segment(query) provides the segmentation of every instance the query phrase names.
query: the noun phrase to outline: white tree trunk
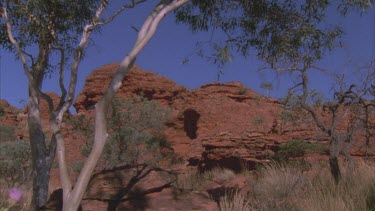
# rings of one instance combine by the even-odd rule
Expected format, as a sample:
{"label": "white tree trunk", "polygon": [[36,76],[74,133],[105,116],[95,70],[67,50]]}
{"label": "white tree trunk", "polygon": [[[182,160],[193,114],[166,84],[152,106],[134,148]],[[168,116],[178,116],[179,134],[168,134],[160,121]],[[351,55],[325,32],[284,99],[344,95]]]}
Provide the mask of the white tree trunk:
{"label": "white tree trunk", "polygon": [[75,211],[78,209],[89,182],[95,167],[103,151],[107,138],[107,129],[106,114],[108,106],[116,93],[121,86],[125,76],[133,66],[137,56],[153,36],[161,20],[170,12],[188,2],[190,0],[175,0],[171,1],[163,1],[155,7],[151,14],[148,16],[138,34],[138,37],[133,48],[129,53],[122,61],[119,68],[112,79],[109,86],[100,100],[95,107],[95,113],[96,117],[95,122],[95,126],[94,143],[93,148],[84,165],[79,175],[76,183],[72,191],[68,195],[66,189],[64,192],[63,211]]}

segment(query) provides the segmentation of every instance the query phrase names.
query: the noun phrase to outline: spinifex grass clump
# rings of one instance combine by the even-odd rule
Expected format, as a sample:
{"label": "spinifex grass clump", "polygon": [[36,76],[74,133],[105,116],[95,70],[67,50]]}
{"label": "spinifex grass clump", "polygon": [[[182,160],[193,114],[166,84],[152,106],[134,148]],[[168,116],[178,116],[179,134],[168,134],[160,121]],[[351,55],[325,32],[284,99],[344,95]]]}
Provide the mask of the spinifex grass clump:
{"label": "spinifex grass clump", "polygon": [[304,197],[300,199],[299,207],[307,207],[307,210],[375,210],[375,165],[362,163],[358,165],[354,172],[343,172],[343,178],[337,186],[328,173],[328,169],[324,169],[325,173],[324,174],[320,173],[315,177],[309,180],[306,186],[307,191],[304,191]]}
{"label": "spinifex grass clump", "polygon": [[248,211],[252,210],[248,199],[247,196],[238,192],[233,192],[235,193],[228,192],[220,199],[219,204],[219,211]]}
{"label": "spinifex grass clump", "polygon": [[211,181],[213,181],[217,183],[223,183],[232,179],[236,177],[236,174],[231,170],[223,168],[214,168],[210,170],[206,171],[202,173],[197,171],[198,170],[191,170],[186,172],[186,173],[178,175],[177,179],[174,183],[174,186],[179,189],[189,191],[196,191],[203,190],[205,184]]}
{"label": "spinifex grass clump", "polygon": [[253,183],[254,190],[245,197],[241,194],[228,193],[227,196],[221,198],[219,205],[219,210],[224,211],[233,206],[242,204],[241,208],[235,208],[241,210],[270,210],[287,211],[292,210],[321,211],[330,211],[334,210],[347,211],[361,210],[366,211],[375,210],[375,164],[363,163],[359,164],[353,172],[343,172],[342,180],[337,185],[330,175],[330,169],[326,166],[314,166],[312,170],[306,174],[296,167],[277,163],[273,163],[266,166],[257,172],[257,178]]}

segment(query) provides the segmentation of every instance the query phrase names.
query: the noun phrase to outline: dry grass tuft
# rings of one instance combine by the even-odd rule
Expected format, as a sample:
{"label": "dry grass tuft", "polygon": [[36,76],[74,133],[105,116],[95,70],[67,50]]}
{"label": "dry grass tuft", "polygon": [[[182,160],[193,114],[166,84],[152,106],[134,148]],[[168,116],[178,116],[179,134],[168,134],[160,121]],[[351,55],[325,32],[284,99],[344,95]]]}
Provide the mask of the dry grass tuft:
{"label": "dry grass tuft", "polygon": [[32,187],[24,185],[16,188],[22,195],[20,199],[18,200],[14,200],[10,197],[9,190],[12,188],[6,188],[8,187],[4,186],[0,189],[0,211],[11,210],[30,210],[31,201],[32,197]]}
{"label": "dry grass tuft", "polygon": [[238,193],[228,193],[220,199],[219,204],[220,211],[255,210],[270,210],[287,211],[291,210],[322,211],[330,211],[334,210],[347,211],[357,211],[355,210],[371,211],[375,211],[375,164],[363,163],[358,165],[353,172],[348,172],[344,167],[342,179],[338,185],[332,180],[328,166],[316,168],[317,172],[309,172],[305,174],[298,168],[281,164],[273,163],[267,165],[258,172],[258,176],[254,184],[254,191],[246,197]]}
{"label": "dry grass tuft", "polygon": [[[313,178],[306,184],[306,190],[303,198],[300,199],[299,207],[309,211],[322,210],[340,210],[344,211],[359,210],[375,210],[375,165],[362,163],[363,164],[358,165],[354,172],[350,173],[344,171],[342,179],[338,185],[335,185],[331,178],[327,174]],[[328,171],[330,169],[324,169],[324,171]]]}
{"label": "dry grass tuft", "polygon": [[250,204],[246,196],[245,195],[238,192],[234,192],[236,193],[226,193],[225,196],[222,197],[219,202],[219,211],[248,211],[252,210],[250,206]]}
{"label": "dry grass tuft", "polygon": [[254,190],[250,202],[253,208],[257,210],[294,210],[294,199],[301,193],[305,180],[305,178],[301,170],[295,167],[282,164],[274,163],[266,165],[260,170],[257,181],[254,185]]}
{"label": "dry grass tuft", "polygon": [[231,180],[231,179],[235,178],[236,174],[231,170],[222,168],[214,168],[214,169],[201,173],[195,170],[188,171],[187,173],[179,175],[174,185],[178,188],[184,190],[201,190],[208,181],[214,181],[220,183]]}

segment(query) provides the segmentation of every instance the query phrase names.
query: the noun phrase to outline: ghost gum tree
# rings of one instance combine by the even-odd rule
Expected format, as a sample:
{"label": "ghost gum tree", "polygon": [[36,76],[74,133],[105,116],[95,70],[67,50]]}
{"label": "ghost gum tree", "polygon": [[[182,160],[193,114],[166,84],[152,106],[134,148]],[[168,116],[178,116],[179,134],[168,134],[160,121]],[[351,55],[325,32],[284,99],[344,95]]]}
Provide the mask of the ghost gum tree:
{"label": "ghost gum tree", "polygon": [[[91,33],[102,25],[109,23],[126,8],[132,8],[145,1],[129,1],[106,19],[100,18],[107,6],[109,0],[65,1],[50,0],[46,1],[8,1],[0,1],[0,45],[7,50],[15,55],[22,64],[28,80],[29,90],[29,98],[27,106],[28,112],[28,128],[32,153],[34,179],[33,184],[33,206],[36,211],[46,203],[48,195],[48,187],[51,167],[57,150],[59,157],[64,153],[63,140],[60,130],[64,115],[73,102],[77,80],[78,67],[83,55]],[[62,95],[58,105],[54,105],[50,97],[41,91],[46,75],[56,71],[59,75],[59,84]],[[52,136],[47,138],[42,127],[40,113],[40,97],[48,101],[49,111],[49,126]],[[70,63],[70,76],[68,89],[64,84],[64,72]],[[59,159],[60,166],[64,167],[64,160]],[[59,58],[59,61],[54,63],[52,58]],[[62,174],[67,170],[63,168],[59,168]]]}
{"label": "ghost gum tree", "polygon": [[[132,67],[137,56],[154,34],[161,20],[170,12],[188,2],[188,0],[164,0],[157,4],[142,26],[138,33],[138,37],[133,48],[122,61],[108,88],[101,99],[96,105],[95,131],[93,148],[84,165],[74,186],[70,180],[67,166],[65,160],[65,149],[63,137],[60,131],[64,113],[68,110],[73,101],[77,79],[78,65],[81,60],[91,32],[99,26],[111,22],[124,8],[132,8],[141,3],[145,0],[133,1],[125,4],[108,19],[104,20],[100,17],[108,4],[108,0],[98,1],[52,1],[12,1],[0,2],[2,20],[1,25],[1,44],[16,55],[21,61],[29,83],[28,122],[33,159],[34,177],[34,196],[35,210],[45,204],[47,197],[48,189],[49,173],[56,151],[59,164],[61,181],[63,192],[63,210],[77,210],[79,206],[93,171],[103,150],[107,138],[106,125],[106,114],[109,105],[114,95],[121,85],[126,74]],[[59,71],[62,96],[56,110],[50,97],[41,91],[44,77],[51,68],[50,57],[54,52],[60,53],[60,61],[56,67]],[[41,126],[39,101],[41,96],[49,103],[50,122],[49,126],[53,132],[51,139],[51,144],[47,147],[44,133]],[[71,75],[68,91],[65,87],[63,81],[65,65],[67,61],[66,56],[72,55]],[[26,50],[33,47],[37,47],[39,51],[34,55]],[[83,33],[80,42],[77,38],[79,33]]]}

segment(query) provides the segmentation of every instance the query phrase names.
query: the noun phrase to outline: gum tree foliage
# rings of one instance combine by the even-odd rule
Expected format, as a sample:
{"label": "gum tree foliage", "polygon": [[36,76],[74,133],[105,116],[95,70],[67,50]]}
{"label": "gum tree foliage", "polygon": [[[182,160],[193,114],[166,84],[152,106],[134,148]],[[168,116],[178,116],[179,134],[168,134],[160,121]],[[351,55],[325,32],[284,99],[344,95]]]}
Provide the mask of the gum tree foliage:
{"label": "gum tree foliage", "polygon": [[[327,7],[331,1],[325,0],[308,0],[304,1],[294,0],[286,0],[282,1],[274,0],[262,0],[258,1],[238,0],[224,1],[226,0],[211,0],[205,1],[193,0],[191,4],[185,6],[177,11],[176,15],[178,23],[186,23],[193,32],[202,31],[221,31],[225,33],[226,37],[221,40],[212,40],[207,43],[213,47],[211,52],[205,52],[199,51],[199,55],[204,55],[212,59],[213,63],[217,64],[221,66],[230,61],[233,56],[230,56],[233,51],[241,53],[244,56],[249,56],[251,50],[255,50],[258,57],[269,64],[274,67],[279,63],[284,63],[297,62],[301,60],[314,60],[322,58],[324,51],[328,49],[332,49],[335,45],[335,39],[342,34],[342,30],[336,26],[323,27],[319,25],[324,20]],[[349,7],[345,3],[342,7]]]}

